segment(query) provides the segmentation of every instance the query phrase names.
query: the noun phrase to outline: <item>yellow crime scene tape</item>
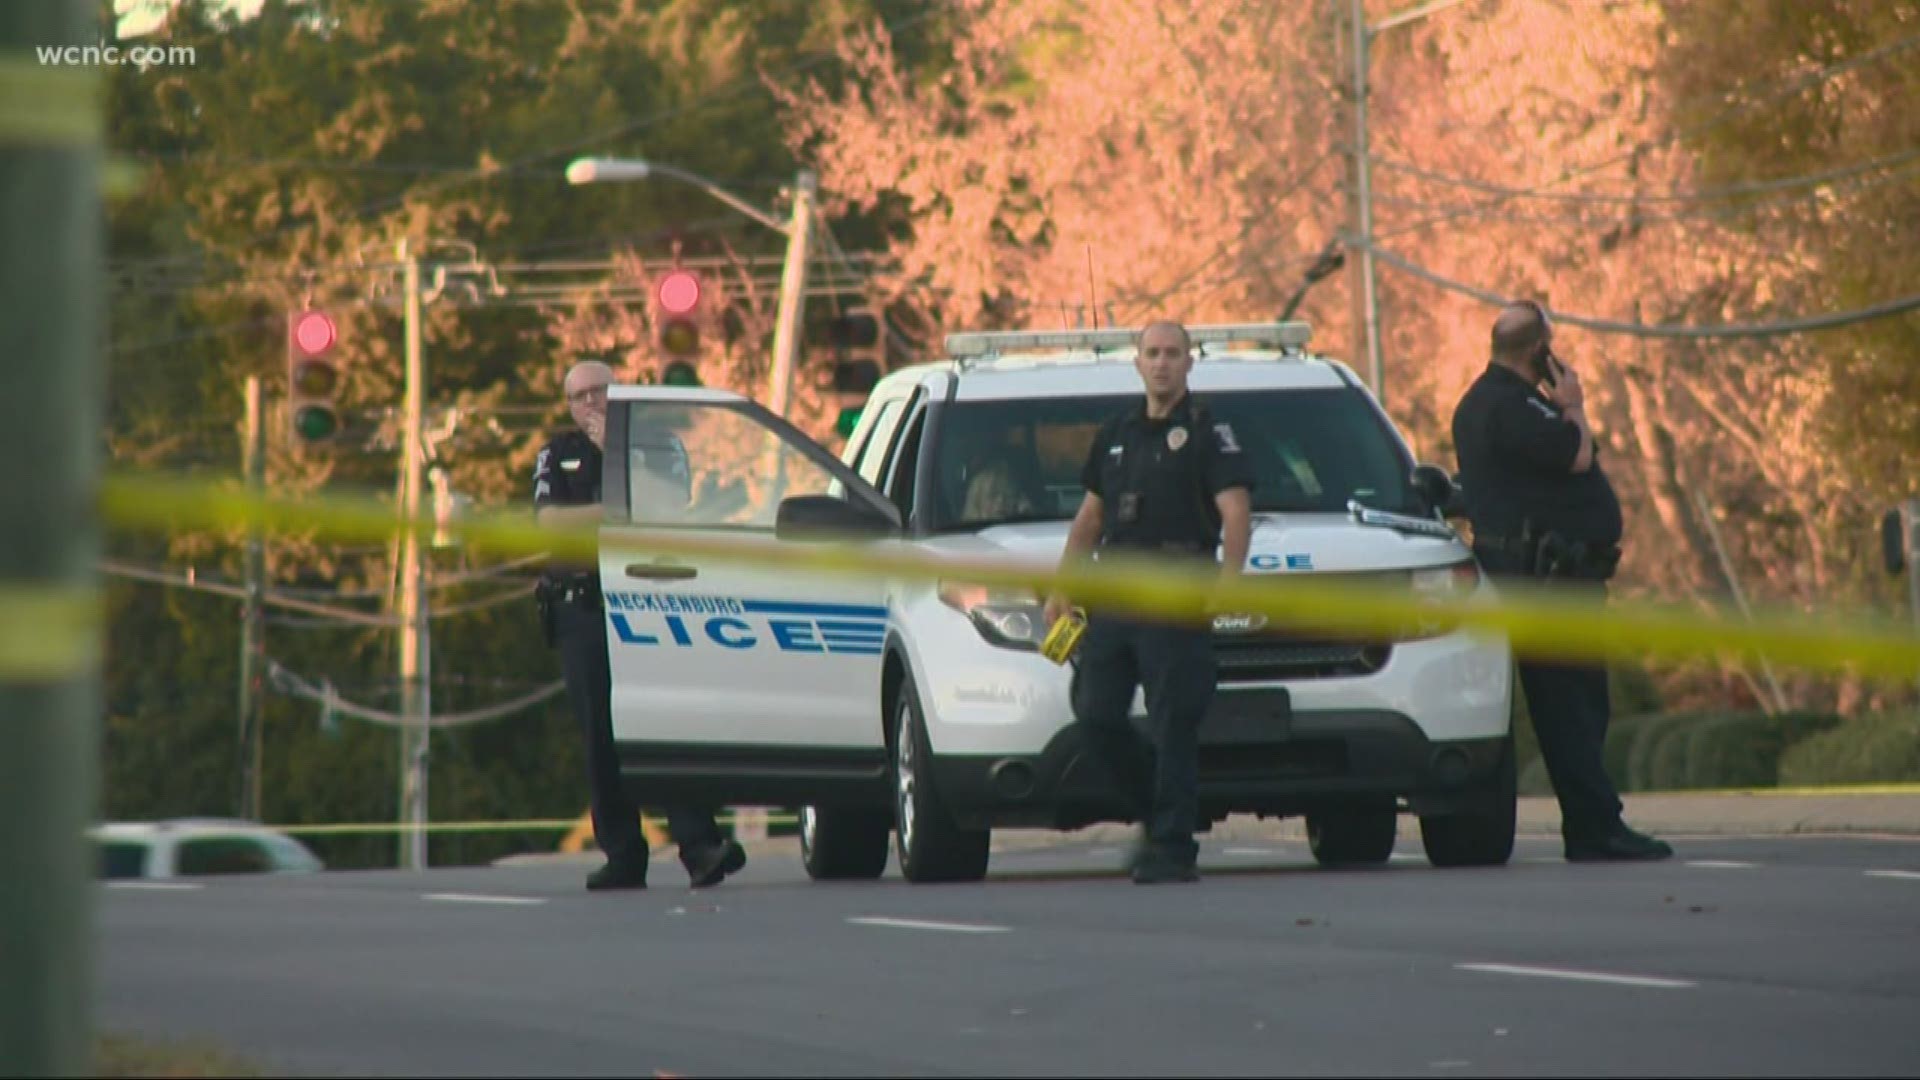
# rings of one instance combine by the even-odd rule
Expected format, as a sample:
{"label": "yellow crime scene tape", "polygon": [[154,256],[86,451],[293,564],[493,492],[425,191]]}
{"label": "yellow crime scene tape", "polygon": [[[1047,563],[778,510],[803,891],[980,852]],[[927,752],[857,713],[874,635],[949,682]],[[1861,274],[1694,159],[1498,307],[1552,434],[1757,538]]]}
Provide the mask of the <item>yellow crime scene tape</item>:
{"label": "yellow crime scene tape", "polygon": [[50,144],[62,146],[98,146],[105,132],[104,104],[106,83],[102,72],[92,67],[42,64],[36,57],[18,54],[0,58],[0,144]]}
{"label": "yellow crime scene tape", "polygon": [[[1727,656],[1805,668],[1906,680],[1920,673],[1920,633],[1877,616],[1815,617],[1802,612],[1757,613],[1749,620],[1736,621],[1671,605],[1640,603],[1603,604],[1579,592],[1540,586],[1502,586],[1497,603],[1483,596],[1452,599],[1414,597],[1406,587],[1376,580],[1336,580],[1338,575],[1247,575],[1225,583],[1217,572],[1114,558],[1057,571],[1054,564],[939,557],[886,541],[801,542],[620,529],[602,536],[597,528],[551,529],[535,524],[529,512],[475,514],[445,526],[473,550],[506,556],[547,555],[590,564],[597,562],[603,541],[626,551],[698,558],[855,578],[942,579],[1041,593],[1058,586],[1082,606],[1169,618],[1195,618],[1222,612],[1266,615],[1274,624],[1329,633],[1400,634],[1415,626],[1426,634],[1458,629],[1506,638],[1516,653],[1530,658],[1572,660],[1675,660]],[[390,504],[362,496],[283,497],[161,476],[116,474],[103,480],[101,507],[108,523],[121,528],[156,531],[260,529],[313,534],[337,542],[380,542],[408,530],[426,542],[437,526],[429,516],[403,521]]]}
{"label": "yellow crime scene tape", "polygon": [[0,585],[0,679],[9,682],[57,681],[73,677],[95,666],[101,659],[103,616],[102,596],[97,589],[84,587],[32,586],[15,583]]}

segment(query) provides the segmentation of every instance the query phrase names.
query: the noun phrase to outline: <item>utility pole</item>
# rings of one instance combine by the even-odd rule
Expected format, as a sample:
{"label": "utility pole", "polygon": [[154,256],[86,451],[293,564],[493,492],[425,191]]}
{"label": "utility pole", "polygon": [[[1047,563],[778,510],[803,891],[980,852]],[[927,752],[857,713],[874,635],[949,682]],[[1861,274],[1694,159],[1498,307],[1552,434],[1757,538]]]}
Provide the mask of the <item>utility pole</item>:
{"label": "utility pole", "polygon": [[398,244],[398,258],[404,265],[405,321],[404,415],[402,441],[402,513],[408,525],[401,538],[401,624],[399,655],[403,723],[399,731],[400,759],[399,817],[401,826],[400,866],[410,869],[425,869],[428,863],[426,838],[430,696],[429,624],[423,579],[424,557],[412,523],[418,518],[422,500],[423,478],[425,377],[422,350],[420,261],[403,238]]}
{"label": "utility pole", "polygon": [[1372,202],[1371,196],[1368,123],[1368,81],[1370,30],[1366,23],[1363,0],[1351,0],[1354,107],[1355,111],[1354,158],[1358,241],[1360,246],[1360,290],[1361,314],[1371,390],[1385,404],[1373,248]]}
{"label": "utility pole", "polygon": [[[240,772],[239,817],[250,820],[262,820],[261,779],[263,760],[263,719],[264,633],[263,604],[265,568],[263,539],[256,525],[249,527],[244,550],[244,574],[245,596],[242,609],[238,707]],[[250,375],[245,382],[245,414],[242,454],[244,484],[250,496],[259,497],[264,487],[264,445],[262,389],[259,377]]]}
{"label": "utility pole", "polygon": [[801,329],[817,179],[812,170],[801,170],[794,186],[792,214],[777,314],[770,393],[770,411],[784,418],[789,414],[792,380],[800,349]]}
{"label": "utility pole", "polygon": [[[1911,610],[1916,630],[1920,632],[1920,497],[1905,499],[1902,511],[1906,549],[1905,559]],[[1916,672],[1916,686],[1920,689],[1920,672]]]}
{"label": "utility pole", "polygon": [[98,815],[97,761],[101,696],[98,491],[104,377],[102,328],[106,323],[101,187],[103,73],[95,68],[34,65],[33,48],[96,42],[93,5],[67,0],[10,0],[0,18],[0,49],[10,105],[0,113],[0,293],[0,451],[13,466],[0,477],[0,631],[0,1076],[92,1075],[95,854],[84,833]]}

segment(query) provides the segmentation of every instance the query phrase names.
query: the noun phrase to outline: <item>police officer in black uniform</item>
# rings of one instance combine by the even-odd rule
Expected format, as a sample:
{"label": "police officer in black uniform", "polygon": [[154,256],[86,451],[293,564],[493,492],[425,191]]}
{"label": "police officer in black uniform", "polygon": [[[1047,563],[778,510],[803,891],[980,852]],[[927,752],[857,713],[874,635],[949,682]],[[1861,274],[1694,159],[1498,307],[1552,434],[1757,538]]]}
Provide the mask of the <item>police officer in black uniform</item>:
{"label": "police officer in black uniform", "polygon": [[[575,716],[582,730],[591,791],[591,814],[596,841],[608,861],[586,878],[589,890],[645,887],[650,852],[635,804],[624,789],[611,727],[611,684],[608,635],[596,566],[550,565],[539,587],[538,598],[550,645],[557,647]],[[572,367],[563,384],[571,413],[579,427],[557,436],[539,451],[535,473],[534,500],[539,521],[563,527],[593,525],[601,520],[601,480],[608,391],[614,373],[605,363],[586,361]],[[712,808],[669,807],[668,826],[694,889],[715,885],[745,864],[744,848],[720,834]]]}
{"label": "police officer in black uniform", "polygon": [[[1545,580],[1558,588],[1591,592],[1600,600],[1619,560],[1623,524],[1619,501],[1599,462],[1579,378],[1552,353],[1552,322],[1540,304],[1522,301],[1504,308],[1493,326],[1491,362],[1457,405],[1452,424],[1477,557],[1496,580]],[[1605,769],[1603,752],[1611,708],[1605,665],[1521,660],[1518,672],[1547,769],[1561,807],[1564,854],[1571,861],[1662,859],[1673,854],[1670,845],[1632,830],[1622,821],[1622,804]]]}
{"label": "police officer in black uniform", "polygon": [[[1193,363],[1191,339],[1181,324],[1162,320],[1143,329],[1137,342],[1136,364],[1146,391],[1141,405],[1108,421],[1095,437],[1081,478],[1087,494],[1069,532],[1062,567],[1101,551],[1213,565],[1218,549],[1222,574],[1238,576],[1248,555],[1252,478],[1234,430],[1192,399],[1186,382]],[[1130,867],[1135,883],[1197,881],[1198,731],[1213,697],[1217,676],[1210,627],[1096,612],[1091,613],[1073,684],[1072,705],[1087,745],[1110,769],[1144,825]],[[1143,745],[1128,716],[1136,688],[1144,685],[1153,746]],[[1046,603],[1048,625],[1069,610],[1069,599],[1056,593]]]}

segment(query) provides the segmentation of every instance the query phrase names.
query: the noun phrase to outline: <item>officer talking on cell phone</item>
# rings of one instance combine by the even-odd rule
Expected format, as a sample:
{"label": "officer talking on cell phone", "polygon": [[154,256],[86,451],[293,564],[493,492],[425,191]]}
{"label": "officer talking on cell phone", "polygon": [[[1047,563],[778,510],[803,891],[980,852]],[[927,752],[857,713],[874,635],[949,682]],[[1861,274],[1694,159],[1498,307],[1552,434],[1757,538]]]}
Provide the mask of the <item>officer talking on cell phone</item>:
{"label": "officer talking on cell phone", "polygon": [[[1140,331],[1135,360],[1145,391],[1138,404],[1114,417],[1095,434],[1082,475],[1085,495],[1064,547],[1061,568],[1100,554],[1134,555],[1179,566],[1216,568],[1226,584],[1242,573],[1250,541],[1251,469],[1231,423],[1213,416],[1189,392],[1188,377],[1194,363],[1191,338],[1180,323],[1158,320]],[[1089,619],[1071,692],[1072,706],[1088,749],[1104,761],[1143,823],[1132,859],[1131,876],[1136,884],[1197,881],[1198,732],[1214,696],[1217,678],[1210,623],[1153,619],[1095,610]],[[1135,689],[1143,689],[1150,722],[1150,743],[1139,739],[1129,717]],[[1044,613],[1050,626],[1070,609],[1070,599],[1057,593],[1048,599]]]}
{"label": "officer talking on cell phone", "polygon": [[[1538,581],[1566,590],[1589,591],[1600,601],[1619,561],[1623,526],[1620,504],[1602,466],[1586,412],[1580,378],[1553,351],[1553,324],[1544,306],[1526,300],[1505,306],[1492,326],[1490,363],[1458,403],[1451,423],[1477,558],[1496,581]],[[1517,666],[1527,705],[1561,810],[1564,853],[1569,861],[1664,859],[1672,854],[1670,845],[1630,829],[1622,819],[1622,804],[1605,768],[1603,752],[1611,712],[1607,671],[1603,664],[1548,662],[1521,658]]]}
{"label": "officer talking on cell phone", "polygon": [[[587,876],[588,890],[645,888],[651,854],[636,805],[624,787],[611,720],[611,677],[608,630],[597,565],[555,563],[546,568],[536,595],[548,644],[559,652],[565,684],[583,737],[590,789],[590,812],[596,841],[607,863]],[[541,449],[536,460],[533,498],[539,523],[556,528],[589,527],[603,518],[601,485],[611,368],[600,361],[582,361],[569,370],[563,385],[569,410],[578,427],[559,434]],[[712,887],[743,867],[747,856],[741,845],[721,835],[712,808],[676,806],[667,809],[669,830],[694,888]],[[684,478],[686,471],[683,448],[676,468]]]}

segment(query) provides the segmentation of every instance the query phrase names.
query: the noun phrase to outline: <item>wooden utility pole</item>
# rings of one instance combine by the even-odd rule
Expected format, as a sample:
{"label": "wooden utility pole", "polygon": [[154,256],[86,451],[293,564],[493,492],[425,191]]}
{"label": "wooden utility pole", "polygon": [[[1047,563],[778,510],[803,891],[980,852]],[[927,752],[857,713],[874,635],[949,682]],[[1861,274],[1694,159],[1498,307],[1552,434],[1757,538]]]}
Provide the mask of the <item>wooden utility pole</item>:
{"label": "wooden utility pole", "polygon": [[402,513],[409,526],[402,534],[399,668],[402,689],[399,808],[401,867],[423,870],[428,864],[427,836],[429,724],[431,715],[429,621],[423,582],[424,559],[419,539],[411,524],[419,518],[423,492],[425,375],[422,351],[420,259],[402,239],[398,254],[404,266],[405,314],[405,375],[402,447]]}
{"label": "wooden utility pole", "polygon": [[[239,662],[238,748],[240,767],[239,818],[262,821],[261,780],[263,753],[264,604],[265,567],[263,538],[257,527],[250,527],[246,540],[244,558],[244,598],[241,619],[241,648]],[[257,498],[264,490],[264,443],[262,393],[260,378],[248,376],[245,385],[245,416],[242,453],[244,481],[249,495]]]}

